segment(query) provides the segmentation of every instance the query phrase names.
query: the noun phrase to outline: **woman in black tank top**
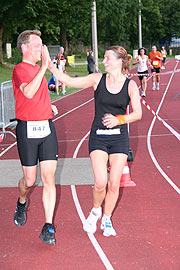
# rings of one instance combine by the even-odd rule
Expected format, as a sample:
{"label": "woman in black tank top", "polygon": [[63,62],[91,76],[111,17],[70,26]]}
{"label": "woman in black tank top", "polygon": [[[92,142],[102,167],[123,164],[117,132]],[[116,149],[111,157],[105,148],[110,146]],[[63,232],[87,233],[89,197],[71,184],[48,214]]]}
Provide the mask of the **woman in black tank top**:
{"label": "woman in black tank top", "polygon": [[[141,119],[142,114],[139,95],[139,91],[135,82],[127,78],[124,73],[128,72],[130,62],[132,58],[123,47],[117,46],[111,46],[106,52],[103,61],[107,74],[96,73],[83,77],[78,77],[74,78],[70,77],[66,74],[62,74],[49,63],[49,68],[53,75],[66,84],[72,87],[83,88],[92,86],[95,90],[94,94],[95,102],[95,115],[91,130],[89,141],[89,150],[95,181],[93,192],[93,207],[86,221],[83,225],[84,230],[87,232],[95,233],[97,226],[97,221],[102,217],[102,210],[101,206],[104,200],[104,214],[101,223],[101,227],[104,236],[115,236],[116,232],[112,225],[111,216],[116,204],[118,198],[119,192],[120,181],[124,167],[127,161],[127,157],[129,148],[129,138],[127,128],[127,123],[133,122],[137,120]],[[131,101],[132,111],[130,114],[126,114],[126,110],[129,103]],[[107,164],[109,160],[110,168],[109,182],[107,179]],[[108,187],[106,190],[107,184],[108,182]]]}

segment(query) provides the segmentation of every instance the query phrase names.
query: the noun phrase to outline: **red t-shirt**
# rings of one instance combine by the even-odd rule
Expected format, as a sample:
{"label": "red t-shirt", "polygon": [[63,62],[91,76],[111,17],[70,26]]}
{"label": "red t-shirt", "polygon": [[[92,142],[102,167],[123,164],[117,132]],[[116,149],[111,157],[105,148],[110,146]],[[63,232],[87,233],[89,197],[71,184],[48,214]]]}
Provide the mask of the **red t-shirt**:
{"label": "red t-shirt", "polygon": [[51,101],[48,89],[48,85],[46,80],[44,76],[41,83],[41,84],[38,90],[35,94],[32,99],[25,97],[20,89],[21,84],[24,83],[28,83],[32,81],[32,80],[38,72],[40,68],[39,65],[35,65],[35,66],[31,64],[23,62],[22,62],[16,66],[13,71],[12,78],[13,87],[15,100],[15,110],[16,118],[20,120],[29,121],[34,121],[47,120],[53,118],[53,115],[51,105]]}

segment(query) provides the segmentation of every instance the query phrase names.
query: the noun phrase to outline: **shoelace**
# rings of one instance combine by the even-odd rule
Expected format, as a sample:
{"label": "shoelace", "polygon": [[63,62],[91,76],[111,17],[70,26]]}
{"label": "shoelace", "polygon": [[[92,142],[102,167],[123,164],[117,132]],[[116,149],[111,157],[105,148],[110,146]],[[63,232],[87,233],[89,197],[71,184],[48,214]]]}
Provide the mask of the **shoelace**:
{"label": "shoelace", "polygon": [[97,221],[97,215],[95,213],[91,212],[90,213],[90,214],[88,218],[88,222],[91,224]]}
{"label": "shoelace", "polygon": [[106,221],[105,224],[105,228],[112,228],[112,224],[111,221]]}
{"label": "shoelace", "polygon": [[50,225],[52,226],[47,226],[48,228],[47,227],[48,232],[54,234],[55,232],[55,230],[56,226],[54,225]]}
{"label": "shoelace", "polygon": [[55,232],[54,228],[53,227],[49,227],[48,230],[50,233],[54,234]]}
{"label": "shoelace", "polygon": [[26,209],[26,207],[24,206],[19,206],[18,204],[17,209],[20,214],[23,214]]}

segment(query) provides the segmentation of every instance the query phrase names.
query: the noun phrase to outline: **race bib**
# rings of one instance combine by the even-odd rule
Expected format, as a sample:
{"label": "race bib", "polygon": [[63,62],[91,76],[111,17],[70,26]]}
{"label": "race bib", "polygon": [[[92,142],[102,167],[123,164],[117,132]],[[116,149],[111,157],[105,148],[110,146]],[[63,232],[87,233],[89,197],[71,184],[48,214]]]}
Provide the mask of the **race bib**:
{"label": "race bib", "polygon": [[159,62],[157,61],[153,61],[153,65],[156,66],[157,66]]}
{"label": "race bib", "polygon": [[121,128],[116,128],[118,129],[109,129],[105,130],[101,129],[97,129],[96,132],[97,135],[116,135],[121,134],[120,129]]}
{"label": "race bib", "polygon": [[49,135],[51,132],[49,125],[49,124],[48,120],[44,120],[46,121],[27,121],[27,138],[43,138]]}

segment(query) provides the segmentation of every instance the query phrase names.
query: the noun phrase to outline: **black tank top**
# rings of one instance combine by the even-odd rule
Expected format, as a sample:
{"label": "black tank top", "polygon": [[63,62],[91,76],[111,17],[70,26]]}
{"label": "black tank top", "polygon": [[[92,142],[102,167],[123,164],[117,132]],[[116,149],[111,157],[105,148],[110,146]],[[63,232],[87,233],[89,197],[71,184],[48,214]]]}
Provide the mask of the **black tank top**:
{"label": "black tank top", "polygon": [[[130,98],[128,92],[128,86],[130,79],[126,78],[126,79],[120,91],[116,94],[114,94],[110,93],[106,87],[106,74],[103,74],[100,81],[94,94],[95,102],[95,115],[94,120],[92,125],[92,129],[106,129],[102,122],[102,118],[106,113],[110,113],[113,115],[117,115],[121,114],[125,116],[127,107],[130,101]],[[123,125],[121,125],[122,128],[127,128],[127,124]],[[113,128],[115,128],[120,127],[118,126],[117,126]]]}

